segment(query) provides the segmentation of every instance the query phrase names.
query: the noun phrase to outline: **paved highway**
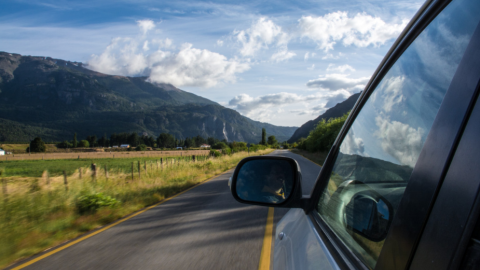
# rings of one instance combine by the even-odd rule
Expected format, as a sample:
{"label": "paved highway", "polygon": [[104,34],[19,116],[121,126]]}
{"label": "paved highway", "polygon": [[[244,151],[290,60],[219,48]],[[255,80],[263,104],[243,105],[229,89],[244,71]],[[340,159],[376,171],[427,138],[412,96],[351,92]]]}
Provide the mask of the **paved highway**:
{"label": "paved highway", "polygon": [[[119,224],[31,264],[22,269],[258,269],[267,218],[268,207],[240,204],[234,200],[227,185],[228,179],[232,174],[231,170],[168,201]],[[319,166],[300,156],[284,150],[278,150],[271,154],[288,156],[296,159],[301,168],[303,177],[302,186],[303,194],[309,194],[320,170]],[[289,210],[276,208],[274,212],[274,227],[281,217]],[[14,266],[22,266],[25,261]]]}

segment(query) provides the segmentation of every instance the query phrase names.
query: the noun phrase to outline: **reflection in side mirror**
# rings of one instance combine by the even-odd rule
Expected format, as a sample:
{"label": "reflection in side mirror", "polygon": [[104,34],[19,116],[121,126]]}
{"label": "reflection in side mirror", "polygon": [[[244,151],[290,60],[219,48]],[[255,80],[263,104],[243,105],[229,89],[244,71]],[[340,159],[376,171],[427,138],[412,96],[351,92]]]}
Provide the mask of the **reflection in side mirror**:
{"label": "reflection in side mirror", "polygon": [[344,220],[346,227],[363,236],[370,240],[378,242],[385,239],[391,222],[392,212],[392,206],[382,198],[378,199],[374,199],[373,197],[360,194],[353,197],[346,207],[344,215]]}
{"label": "reflection in side mirror", "polygon": [[286,201],[290,196],[295,183],[297,168],[295,163],[288,159],[284,158],[259,158],[245,161],[240,163],[236,173],[235,190],[237,196],[242,200],[248,202],[271,204],[280,204]]}

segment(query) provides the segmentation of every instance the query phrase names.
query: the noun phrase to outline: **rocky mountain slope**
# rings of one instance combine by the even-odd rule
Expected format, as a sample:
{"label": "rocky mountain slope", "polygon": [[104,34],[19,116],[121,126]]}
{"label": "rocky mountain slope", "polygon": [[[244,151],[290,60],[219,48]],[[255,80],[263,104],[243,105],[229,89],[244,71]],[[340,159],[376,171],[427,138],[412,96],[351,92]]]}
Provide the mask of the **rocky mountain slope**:
{"label": "rocky mountain slope", "polygon": [[344,101],[327,110],[326,112],[315,119],[309,121],[304,124],[294,132],[293,136],[288,140],[288,143],[293,143],[297,141],[301,138],[307,138],[311,130],[313,130],[317,123],[318,123],[324,119],[327,120],[331,118],[335,118],[339,117],[343,115],[352,109],[360,94],[360,92],[351,96]]}
{"label": "rocky mountain slope", "polygon": [[261,128],[266,128],[268,135],[274,135],[281,141],[288,139],[297,127],[281,127],[255,121],[241,115],[235,111],[224,107],[215,102],[177,88],[169,84],[152,84],[144,77],[135,77],[113,76],[100,73],[87,69],[80,63],[45,57],[38,57],[0,52],[0,141],[27,141],[33,136],[40,136],[48,141],[59,141],[72,138],[74,132],[78,133],[79,138],[94,134],[99,135],[125,132],[146,133],[150,136],[157,136],[164,131],[179,138],[192,137],[200,134],[205,137],[211,136],[230,141],[244,141],[256,143],[260,140]]}

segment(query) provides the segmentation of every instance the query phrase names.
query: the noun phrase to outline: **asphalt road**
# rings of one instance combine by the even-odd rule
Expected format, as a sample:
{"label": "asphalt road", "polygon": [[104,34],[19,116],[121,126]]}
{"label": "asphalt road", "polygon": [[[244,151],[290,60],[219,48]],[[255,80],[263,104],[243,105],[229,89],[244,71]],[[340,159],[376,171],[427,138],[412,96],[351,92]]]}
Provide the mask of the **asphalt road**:
{"label": "asphalt road", "polygon": [[[233,199],[227,184],[233,170],[196,187],[164,203],[100,233],[32,264],[24,269],[258,269],[268,209],[265,207],[240,204]],[[304,194],[309,194],[320,171],[319,166],[300,156],[284,150],[278,150],[271,154],[288,156],[296,159],[302,170],[302,188]],[[276,208],[274,212],[274,227],[288,210]]]}

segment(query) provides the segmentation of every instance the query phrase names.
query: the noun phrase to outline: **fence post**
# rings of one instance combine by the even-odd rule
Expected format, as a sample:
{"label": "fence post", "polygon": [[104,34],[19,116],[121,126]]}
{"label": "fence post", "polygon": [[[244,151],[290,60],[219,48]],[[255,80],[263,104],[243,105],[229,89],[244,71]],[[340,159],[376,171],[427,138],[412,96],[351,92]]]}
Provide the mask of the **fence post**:
{"label": "fence post", "polygon": [[144,168],[146,175],[147,173],[147,163],[148,162],[144,161]]}
{"label": "fence post", "polygon": [[141,170],[140,161],[138,161],[138,167],[139,181],[141,178]]}
{"label": "fence post", "polygon": [[[8,201],[7,188],[7,184],[6,179],[2,178],[2,185],[4,200],[6,202]],[[2,176],[3,172],[4,171],[0,170],[0,177]]]}
{"label": "fence post", "polygon": [[109,176],[108,173],[108,168],[106,164],[105,166],[105,176],[107,180]]}
{"label": "fence post", "polygon": [[63,171],[64,179],[65,191],[68,191],[68,184],[66,171]]}
{"label": "fence post", "polygon": [[160,164],[163,170],[163,156],[160,160]]}
{"label": "fence post", "polygon": [[91,166],[92,172],[92,181],[96,181],[97,171],[96,164],[94,163],[93,162]]}
{"label": "fence post", "polygon": [[153,165],[151,160],[150,163],[150,170],[153,171]]}
{"label": "fence post", "polygon": [[134,179],[134,162],[132,162],[132,169],[131,167],[132,171],[131,169],[132,178],[132,182]]}
{"label": "fence post", "polygon": [[192,157],[193,159],[194,164],[196,162],[196,158],[194,154]]}
{"label": "fence post", "polygon": [[79,167],[79,179],[82,179],[82,169],[83,168]]}

